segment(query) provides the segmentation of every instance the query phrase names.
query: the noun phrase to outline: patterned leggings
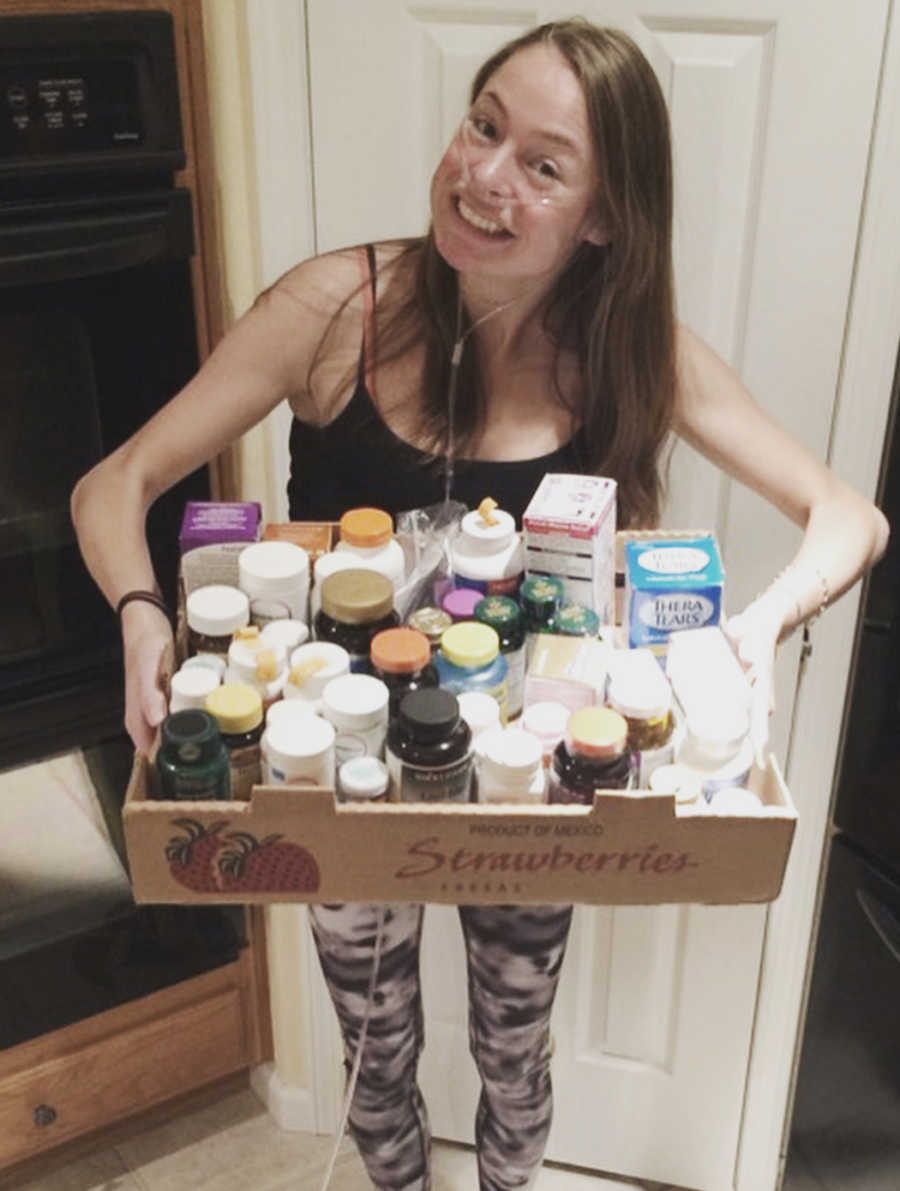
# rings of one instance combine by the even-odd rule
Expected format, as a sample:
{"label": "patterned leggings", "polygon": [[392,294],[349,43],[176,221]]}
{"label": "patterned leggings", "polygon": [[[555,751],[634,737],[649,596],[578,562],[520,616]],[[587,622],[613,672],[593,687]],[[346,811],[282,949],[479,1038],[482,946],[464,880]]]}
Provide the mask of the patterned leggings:
{"label": "patterned leggings", "polygon": [[[552,1117],[549,1021],[572,915],[571,906],[459,906],[468,964],[470,1048],[483,1083],[475,1124],[480,1191],[520,1191],[531,1186],[541,1162]],[[423,915],[422,905],[396,904],[385,906],[381,958],[362,1062],[349,1118],[350,1129],[372,1181],[378,1191],[428,1191],[430,1136],[426,1109],[415,1078],[424,1038],[419,971],[419,948]],[[310,918],[321,965],[341,1025],[348,1071],[356,1052],[367,1000],[379,907],[364,903],[310,906]]]}

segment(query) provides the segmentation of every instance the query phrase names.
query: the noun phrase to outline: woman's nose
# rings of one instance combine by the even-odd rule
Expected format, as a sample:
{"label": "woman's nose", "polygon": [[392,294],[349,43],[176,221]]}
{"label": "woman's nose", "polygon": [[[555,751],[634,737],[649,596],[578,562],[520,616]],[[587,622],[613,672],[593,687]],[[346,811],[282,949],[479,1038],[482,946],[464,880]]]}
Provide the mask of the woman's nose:
{"label": "woman's nose", "polygon": [[488,195],[505,198],[514,197],[516,192],[511,155],[502,148],[495,148],[474,154],[470,164],[470,174],[475,183]]}

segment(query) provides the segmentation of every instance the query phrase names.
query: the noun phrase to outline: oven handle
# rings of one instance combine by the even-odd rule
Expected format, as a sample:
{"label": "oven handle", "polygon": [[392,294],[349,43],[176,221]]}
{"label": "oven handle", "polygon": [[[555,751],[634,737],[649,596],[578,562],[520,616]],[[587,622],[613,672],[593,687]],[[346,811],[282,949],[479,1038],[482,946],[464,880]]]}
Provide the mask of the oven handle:
{"label": "oven handle", "polygon": [[132,210],[113,210],[72,213],[70,218],[46,219],[32,223],[24,221],[17,227],[0,226],[0,288],[53,283],[112,273],[158,261],[189,259],[194,250],[190,197],[187,191],[177,190],[166,196],[166,201]]}

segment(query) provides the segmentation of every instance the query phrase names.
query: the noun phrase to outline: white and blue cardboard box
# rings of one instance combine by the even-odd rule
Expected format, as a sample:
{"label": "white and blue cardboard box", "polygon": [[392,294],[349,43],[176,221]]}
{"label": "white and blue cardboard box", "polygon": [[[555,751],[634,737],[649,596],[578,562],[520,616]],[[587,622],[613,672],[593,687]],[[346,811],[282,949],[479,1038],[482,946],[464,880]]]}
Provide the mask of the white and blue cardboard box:
{"label": "white and blue cardboard box", "polygon": [[723,601],[724,574],[716,541],[712,535],[700,535],[696,537],[676,540],[654,539],[627,542],[625,549],[626,619],[629,647],[648,647],[658,654],[664,654],[670,634],[679,630],[700,628],[720,623]]}

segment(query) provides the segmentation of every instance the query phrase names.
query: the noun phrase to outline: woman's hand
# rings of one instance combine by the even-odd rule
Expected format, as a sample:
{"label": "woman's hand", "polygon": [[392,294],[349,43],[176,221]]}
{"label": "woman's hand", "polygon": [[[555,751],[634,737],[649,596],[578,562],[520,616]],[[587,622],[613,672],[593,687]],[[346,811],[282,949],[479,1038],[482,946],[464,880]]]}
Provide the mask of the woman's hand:
{"label": "woman's hand", "polygon": [[151,604],[134,600],[122,609],[122,623],[125,675],[125,726],[137,750],[147,754],[153,745],[158,727],[167,714],[167,703],[163,688],[172,655],[173,636],[170,624],[163,612]]}

